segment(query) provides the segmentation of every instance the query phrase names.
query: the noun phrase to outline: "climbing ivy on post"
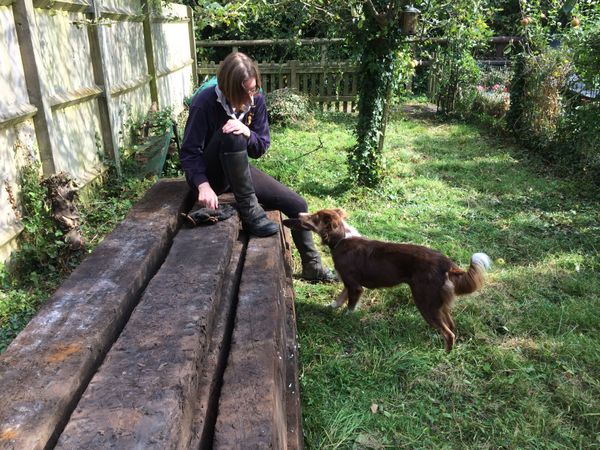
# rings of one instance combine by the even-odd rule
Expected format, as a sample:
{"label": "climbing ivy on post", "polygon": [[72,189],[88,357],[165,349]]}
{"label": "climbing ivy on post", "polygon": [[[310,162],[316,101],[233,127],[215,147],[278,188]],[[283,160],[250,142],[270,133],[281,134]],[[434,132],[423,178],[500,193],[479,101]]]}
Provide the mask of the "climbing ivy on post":
{"label": "climbing ivy on post", "polygon": [[386,120],[387,120],[386,108],[396,83],[395,73],[396,51],[402,41],[402,31],[398,24],[403,2],[375,1],[368,2],[357,28],[356,42],[362,43],[358,86],[359,90],[359,100],[358,104],[359,114],[356,132],[357,143],[348,153],[349,173],[359,185],[371,187],[376,186],[381,181],[384,164],[382,150]]}

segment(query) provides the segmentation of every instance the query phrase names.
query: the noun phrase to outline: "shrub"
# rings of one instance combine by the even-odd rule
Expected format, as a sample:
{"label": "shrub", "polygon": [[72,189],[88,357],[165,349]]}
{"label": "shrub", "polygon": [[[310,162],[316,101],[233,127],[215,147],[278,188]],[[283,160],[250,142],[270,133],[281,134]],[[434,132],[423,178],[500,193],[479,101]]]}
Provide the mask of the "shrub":
{"label": "shrub", "polygon": [[58,272],[65,271],[68,265],[68,260],[72,253],[64,239],[64,234],[52,216],[51,203],[47,196],[47,191],[43,184],[39,164],[34,161],[23,167],[21,175],[22,199],[22,216],[23,230],[19,237],[20,249],[14,256],[14,270],[17,275],[27,279],[34,284],[41,271]]}
{"label": "shrub", "polygon": [[476,94],[475,86],[480,74],[480,70],[476,61],[469,51],[457,45],[453,46],[449,45],[447,49],[442,50],[433,68],[438,79],[438,83],[434,95],[438,107],[440,111],[446,114],[451,114],[455,113],[462,114],[469,111],[473,104]]}
{"label": "shrub", "polygon": [[266,100],[268,105],[269,117],[270,122],[274,124],[288,125],[302,121],[312,117],[309,100],[307,96],[296,91],[290,88],[284,88],[273,91],[266,95]]}
{"label": "shrub", "polygon": [[562,94],[571,66],[563,51],[547,47],[543,52],[536,54],[521,54],[517,59],[514,76],[511,84],[510,97],[510,109],[507,119],[508,126],[525,145],[532,148],[546,148],[554,141],[565,104]]}
{"label": "shrub", "polygon": [[555,158],[568,163],[576,169],[581,169],[592,174],[597,181],[600,176],[600,142],[598,138],[600,134],[600,100],[592,101],[576,97],[570,101],[558,126],[557,138],[552,148]]}
{"label": "shrub", "polygon": [[562,153],[567,152],[573,153],[586,170],[591,170],[597,176],[600,172],[600,123],[600,17],[590,22],[587,27],[575,30],[567,42],[572,51],[574,71],[588,93],[594,94],[596,98],[588,98],[572,95],[567,104],[564,116],[561,120],[559,127],[557,150]]}
{"label": "shrub", "polygon": [[510,102],[508,93],[505,86],[501,85],[495,85],[488,89],[480,85],[478,87],[476,95],[473,102],[473,111],[497,118],[503,118],[508,111]]}

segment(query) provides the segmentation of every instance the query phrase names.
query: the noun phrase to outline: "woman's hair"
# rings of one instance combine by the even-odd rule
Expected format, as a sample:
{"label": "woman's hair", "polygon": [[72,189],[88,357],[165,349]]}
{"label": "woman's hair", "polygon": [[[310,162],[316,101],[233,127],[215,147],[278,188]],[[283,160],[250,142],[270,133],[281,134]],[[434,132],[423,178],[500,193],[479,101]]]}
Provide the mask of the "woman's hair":
{"label": "woman's hair", "polygon": [[258,90],[261,86],[260,81],[260,72],[255,62],[245,54],[238,52],[228,55],[220,64],[217,74],[217,79],[219,88],[234,108],[239,109],[249,100],[249,96],[242,84],[246,81],[253,78],[256,80],[256,87]]}

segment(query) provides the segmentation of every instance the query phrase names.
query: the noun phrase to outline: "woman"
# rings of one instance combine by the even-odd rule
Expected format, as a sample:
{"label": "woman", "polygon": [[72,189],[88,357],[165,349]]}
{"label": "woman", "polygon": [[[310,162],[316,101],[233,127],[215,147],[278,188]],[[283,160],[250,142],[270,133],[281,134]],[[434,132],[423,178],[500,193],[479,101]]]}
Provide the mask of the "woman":
{"label": "woman", "polygon": [[[307,212],[307,203],[302,197],[273,178],[249,164],[248,157],[258,158],[264,154],[271,144],[265,99],[260,92],[260,75],[257,65],[246,55],[238,52],[230,54],[220,65],[217,75],[217,85],[206,88],[195,95],[192,101],[180,151],[180,160],[188,182],[197,193],[198,203],[209,208],[218,208],[218,194],[229,191],[234,194],[245,232],[261,237],[269,236],[278,232],[279,226],[268,219],[259,202],[269,209],[278,209],[291,218],[297,218],[300,212]],[[330,271],[323,268],[319,254],[315,247],[311,232],[293,230],[292,238],[299,251],[303,265],[302,278],[312,281],[332,281],[336,278]]]}

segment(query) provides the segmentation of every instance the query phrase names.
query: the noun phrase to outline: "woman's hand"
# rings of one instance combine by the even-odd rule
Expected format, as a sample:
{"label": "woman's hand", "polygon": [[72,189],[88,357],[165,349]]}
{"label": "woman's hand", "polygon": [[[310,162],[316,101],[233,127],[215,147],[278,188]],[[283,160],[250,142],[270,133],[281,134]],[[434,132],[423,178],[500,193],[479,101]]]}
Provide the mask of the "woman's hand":
{"label": "woman's hand", "polygon": [[241,134],[248,138],[250,137],[250,129],[239,120],[229,119],[227,123],[223,126],[222,131],[226,134],[232,133],[236,135],[240,135]]}
{"label": "woman's hand", "polygon": [[216,194],[210,186],[209,182],[204,182],[198,186],[198,203],[203,207],[214,209],[218,209],[218,198]]}

